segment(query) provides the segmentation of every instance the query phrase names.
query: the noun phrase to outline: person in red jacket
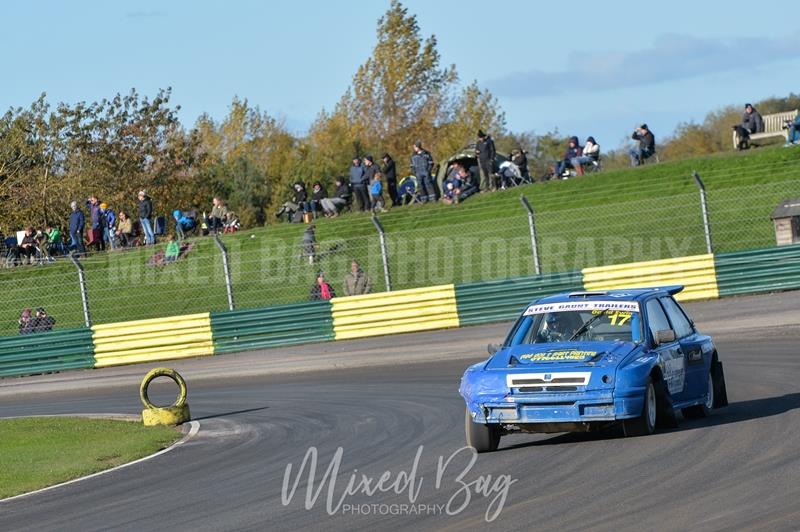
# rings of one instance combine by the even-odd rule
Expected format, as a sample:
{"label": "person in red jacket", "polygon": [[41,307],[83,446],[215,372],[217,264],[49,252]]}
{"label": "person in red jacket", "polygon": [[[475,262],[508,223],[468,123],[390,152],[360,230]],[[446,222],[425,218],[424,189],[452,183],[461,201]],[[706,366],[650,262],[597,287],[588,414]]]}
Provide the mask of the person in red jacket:
{"label": "person in red jacket", "polygon": [[319,272],[315,284],[311,287],[310,300],[314,301],[331,299],[335,296],[335,292],[332,286],[326,281],[322,272]]}

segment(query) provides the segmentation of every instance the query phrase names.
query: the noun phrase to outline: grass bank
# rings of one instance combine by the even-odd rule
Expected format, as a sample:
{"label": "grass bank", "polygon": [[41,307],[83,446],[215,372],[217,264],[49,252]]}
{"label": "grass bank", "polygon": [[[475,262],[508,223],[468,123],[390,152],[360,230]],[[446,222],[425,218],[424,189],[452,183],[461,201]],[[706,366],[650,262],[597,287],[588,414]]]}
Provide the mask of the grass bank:
{"label": "grass bank", "polygon": [[[459,206],[419,205],[393,209],[380,217],[387,234],[392,289],[503,278],[533,274],[527,215],[518,198],[524,193],[535,208],[543,272],[571,271],[591,266],[706,253],[698,190],[691,173],[697,170],[707,186],[714,250],[720,252],[775,245],[770,214],[780,200],[800,196],[800,149],[775,147],[598,173],[563,181],[546,182],[472,197]],[[373,280],[374,292],[386,289],[378,237],[369,214],[353,213],[316,222],[322,258],[312,265],[301,258],[300,239],[305,227],[301,224],[275,224],[222,237],[230,252],[236,306],[244,308],[307,300],[316,271],[324,270],[340,296],[351,258],[358,259]],[[220,253],[210,238],[200,238],[187,258],[166,267],[145,266],[153,248],[102,254],[84,260],[93,321],[102,323],[227,309],[227,302]],[[14,334],[21,309],[43,306],[56,318],[58,328],[83,325],[77,274],[73,265],[64,261],[51,265],[0,271],[0,290],[7,298],[0,310],[0,334]]]}
{"label": "grass bank", "polygon": [[126,463],[156,452],[176,441],[181,435],[177,429],[169,427],[145,427],[140,423],[127,421],[63,417],[35,417],[0,420],[0,499],[46,487]]}

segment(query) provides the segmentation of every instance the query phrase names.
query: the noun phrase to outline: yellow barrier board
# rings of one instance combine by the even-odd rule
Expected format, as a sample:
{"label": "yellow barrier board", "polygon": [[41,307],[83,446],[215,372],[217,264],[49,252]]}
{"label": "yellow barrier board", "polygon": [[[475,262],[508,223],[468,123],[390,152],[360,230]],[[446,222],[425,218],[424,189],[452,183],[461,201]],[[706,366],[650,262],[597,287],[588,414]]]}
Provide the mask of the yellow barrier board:
{"label": "yellow barrier board", "polygon": [[680,301],[704,299],[715,299],[719,297],[713,254],[686,257],[588,268],[582,270],[584,289],[593,291],[632,288],[648,288],[660,286],[681,284],[686,288],[675,297]]}
{"label": "yellow barrier board", "polygon": [[398,291],[337,298],[331,299],[334,331],[336,340],[447,328],[459,326],[454,284]]}
{"label": "yellow barrier board", "polygon": [[210,313],[189,315],[97,325],[92,327],[96,362],[94,367],[102,367],[125,364],[212,355],[214,350],[212,337]]}

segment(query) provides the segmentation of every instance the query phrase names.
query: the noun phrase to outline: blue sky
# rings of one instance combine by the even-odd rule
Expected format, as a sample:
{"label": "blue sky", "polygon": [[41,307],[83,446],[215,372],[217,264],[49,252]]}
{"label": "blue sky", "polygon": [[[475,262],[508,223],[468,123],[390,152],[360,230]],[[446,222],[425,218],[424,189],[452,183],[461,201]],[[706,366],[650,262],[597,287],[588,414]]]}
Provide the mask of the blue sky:
{"label": "blue sky", "polygon": [[[473,80],[497,94],[511,130],[543,133],[557,127],[563,134],[594,135],[606,147],[618,146],[638,123],[647,122],[658,137],[671,133],[680,121],[701,120],[707,112],[727,104],[738,104],[800,91],[800,36],[790,2],[699,1],[575,3],[489,0],[407,0],[403,3],[418,16],[423,35],[436,34],[444,63],[455,63],[463,83]],[[181,120],[190,126],[203,111],[221,119],[236,94],[285,120],[292,130],[302,133],[322,107],[331,108],[347,87],[356,68],[369,56],[375,39],[376,20],[388,8],[388,0],[317,1],[150,1],[124,2],[32,0],[0,3],[4,29],[0,34],[0,108],[26,106],[44,91],[52,103],[98,100],[135,87],[143,94],[153,94],[161,87],[173,86],[173,102],[182,106]]]}

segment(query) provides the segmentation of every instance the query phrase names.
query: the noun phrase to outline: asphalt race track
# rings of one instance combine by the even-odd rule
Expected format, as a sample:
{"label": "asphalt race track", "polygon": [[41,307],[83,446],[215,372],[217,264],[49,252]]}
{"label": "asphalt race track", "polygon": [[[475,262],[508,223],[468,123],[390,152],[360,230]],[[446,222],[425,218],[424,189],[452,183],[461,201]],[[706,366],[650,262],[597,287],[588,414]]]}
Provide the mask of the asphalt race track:
{"label": "asphalt race track", "polygon": [[[461,451],[445,467],[445,461],[463,446],[464,404],[456,390],[464,367],[484,357],[486,342],[500,340],[508,324],[280,349],[162,364],[178,368],[188,381],[191,411],[202,427],[186,444],[152,460],[82,482],[0,504],[0,530],[337,530],[438,529],[540,530],[696,529],[798,530],[800,518],[800,292],[687,304],[701,330],[714,334],[726,374],[730,406],[705,420],[683,421],[678,429],[626,440],[614,432],[584,435],[517,435],[503,438],[499,452],[480,456],[467,471],[471,454]],[[138,382],[150,366],[138,366],[0,381],[0,416],[75,413],[139,413]],[[305,508],[308,469],[287,506],[280,496],[287,464],[293,464],[292,483],[310,445],[319,452],[315,488],[322,486],[310,509]],[[398,490],[347,496],[345,489],[353,470],[378,480],[385,470]],[[343,451],[331,498],[322,478],[339,446]],[[304,372],[270,374],[288,359]],[[414,489],[403,486],[401,473],[415,472]],[[504,491],[508,495],[496,520],[487,524],[486,516],[499,509]],[[437,464],[441,457],[444,471],[437,487]],[[345,367],[352,356],[362,367]]]}

